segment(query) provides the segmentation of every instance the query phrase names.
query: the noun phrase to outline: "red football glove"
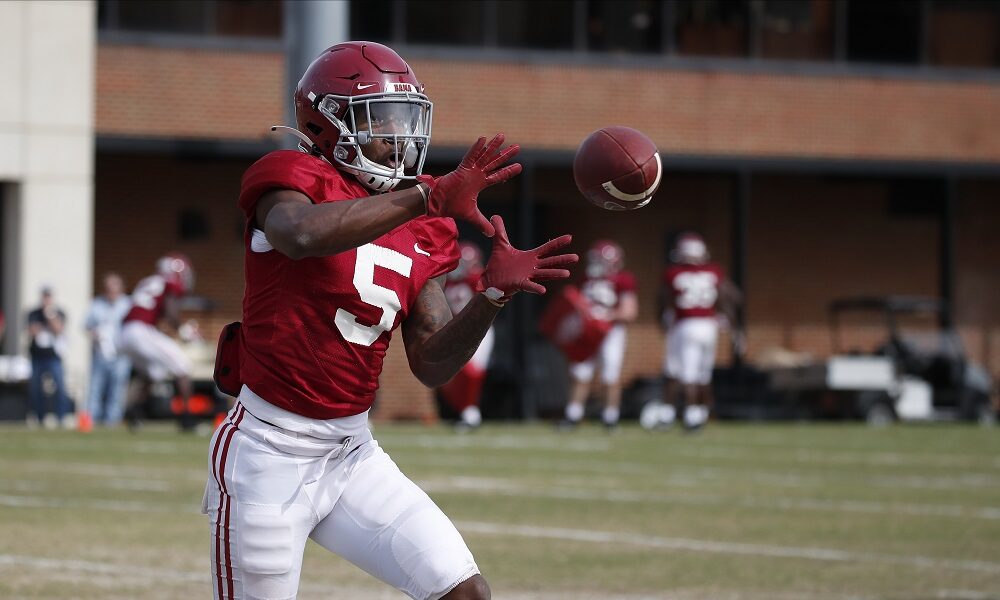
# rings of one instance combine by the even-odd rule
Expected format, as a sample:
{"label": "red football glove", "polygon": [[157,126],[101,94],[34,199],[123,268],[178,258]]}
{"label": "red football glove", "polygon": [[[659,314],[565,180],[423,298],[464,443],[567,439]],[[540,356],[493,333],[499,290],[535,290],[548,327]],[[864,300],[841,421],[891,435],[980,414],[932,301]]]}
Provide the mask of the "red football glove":
{"label": "red football glove", "polygon": [[538,281],[569,278],[570,272],[564,268],[578,261],[579,257],[575,254],[547,255],[568,245],[572,239],[572,235],[565,235],[551,240],[532,250],[523,251],[511,246],[504,224],[500,216],[495,215],[490,219],[496,231],[490,256],[486,268],[477,285],[477,291],[482,292],[492,289],[499,290],[500,298],[491,298],[495,301],[505,302],[515,293],[522,290],[530,293],[543,294],[547,290]]}
{"label": "red football glove", "polygon": [[475,225],[488,237],[494,236],[494,228],[480,211],[477,204],[478,193],[489,186],[506,181],[521,172],[522,166],[518,163],[500,167],[519,152],[519,146],[515,144],[499,151],[504,141],[504,134],[500,133],[487,143],[486,138],[481,136],[467,153],[456,170],[437,178],[427,175],[417,176],[418,181],[429,186],[429,192],[426,201],[426,213],[431,216],[450,217],[467,221]]}

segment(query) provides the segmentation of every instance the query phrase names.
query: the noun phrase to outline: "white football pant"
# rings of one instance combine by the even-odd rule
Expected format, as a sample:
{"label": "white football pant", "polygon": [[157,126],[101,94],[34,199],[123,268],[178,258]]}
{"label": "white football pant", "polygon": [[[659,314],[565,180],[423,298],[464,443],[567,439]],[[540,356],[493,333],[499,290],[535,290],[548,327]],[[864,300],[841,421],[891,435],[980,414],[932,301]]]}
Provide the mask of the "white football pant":
{"label": "white football pant", "polygon": [[684,384],[706,385],[710,383],[714,366],[718,336],[718,323],[715,317],[692,317],[679,320],[670,329],[667,336],[664,371],[668,376]]}
{"label": "white football pant", "polygon": [[159,381],[190,375],[192,368],[191,361],[174,339],[159,330],[155,326],[139,321],[129,321],[123,325],[120,340],[121,350],[132,360],[133,364],[153,381]]}
{"label": "white football pant", "polygon": [[209,448],[209,477],[202,511],[210,516],[213,589],[215,599],[280,600],[296,598],[305,544],[308,537],[415,599],[437,599],[480,571],[456,527],[423,491],[407,478],[371,436],[366,413],[323,421],[299,416],[269,404],[244,386],[236,405],[214,435]]}
{"label": "white football pant", "polygon": [[603,340],[594,357],[585,361],[572,364],[570,370],[572,376],[577,382],[588,383],[593,379],[596,363],[601,363],[601,377],[602,383],[609,385],[618,381],[621,374],[627,339],[625,326],[618,322],[609,331]]}

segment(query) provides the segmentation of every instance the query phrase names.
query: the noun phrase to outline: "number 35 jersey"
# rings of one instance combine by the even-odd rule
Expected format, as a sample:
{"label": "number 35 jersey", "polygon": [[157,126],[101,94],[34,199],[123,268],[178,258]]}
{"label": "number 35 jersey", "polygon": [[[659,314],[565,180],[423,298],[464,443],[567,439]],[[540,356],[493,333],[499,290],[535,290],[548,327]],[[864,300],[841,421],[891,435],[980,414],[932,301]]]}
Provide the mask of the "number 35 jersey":
{"label": "number 35 jersey", "polygon": [[301,192],[316,204],[368,197],[370,193],[352,178],[346,178],[326,161],[300,152],[284,150],[267,154],[247,170],[242,181],[239,204],[248,220],[245,236],[245,279],[240,370],[244,384],[262,398],[283,409],[315,419],[332,419],[368,411],[374,401],[384,357],[393,331],[408,315],[424,283],[455,268],[459,258],[456,226],[452,219],[421,217],[408,222],[367,244],[330,256],[292,260],[272,247],[254,217],[258,199],[266,192],[280,188]]}
{"label": "number 35 jersey", "polygon": [[723,279],[722,267],[715,263],[708,263],[700,265],[676,264],[667,268],[664,275],[664,283],[672,292],[676,320],[694,317],[714,317],[716,312],[715,308],[719,294],[719,288]]}

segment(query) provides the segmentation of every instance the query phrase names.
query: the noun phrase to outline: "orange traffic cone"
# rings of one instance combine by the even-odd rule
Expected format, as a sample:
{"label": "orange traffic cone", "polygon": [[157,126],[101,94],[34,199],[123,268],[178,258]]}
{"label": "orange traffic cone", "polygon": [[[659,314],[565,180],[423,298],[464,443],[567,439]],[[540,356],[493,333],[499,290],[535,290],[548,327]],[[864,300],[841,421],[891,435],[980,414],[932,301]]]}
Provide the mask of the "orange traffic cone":
{"label": "orange traffic cone", "polygon": [[80,432],[87,433],[91,432],[93,429],[93,421],[89,413],[84,411],[80,413],[77,422],[77,428]]}

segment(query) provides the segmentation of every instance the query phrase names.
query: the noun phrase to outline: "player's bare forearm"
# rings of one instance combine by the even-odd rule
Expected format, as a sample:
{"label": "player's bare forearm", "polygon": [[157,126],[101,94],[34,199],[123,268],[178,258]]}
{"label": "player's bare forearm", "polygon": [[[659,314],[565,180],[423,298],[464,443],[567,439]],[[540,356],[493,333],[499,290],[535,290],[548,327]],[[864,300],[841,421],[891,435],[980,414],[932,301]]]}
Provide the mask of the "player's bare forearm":
{"label": "player's bare forearm", "polygon": [[330,256],[368,243],[425,212],[423,195],[416,186],[405,190],[352,200],[314,204],[304,194],[291,190],[275,190],[266,194],[258,201],[256,219],[271,245],[287,256],[294,259],[316,256]]}
{"label": "player's bare forearm", "polygon": [[481,294],[476,294],[461,312],[453,317],[439,284],[432,281],[421,291],[414,308],[403,325],[404,341],[410,366],[415,376],[428,387],[438,387],[448,382],[471,358],[479,346],[500,310]]}

